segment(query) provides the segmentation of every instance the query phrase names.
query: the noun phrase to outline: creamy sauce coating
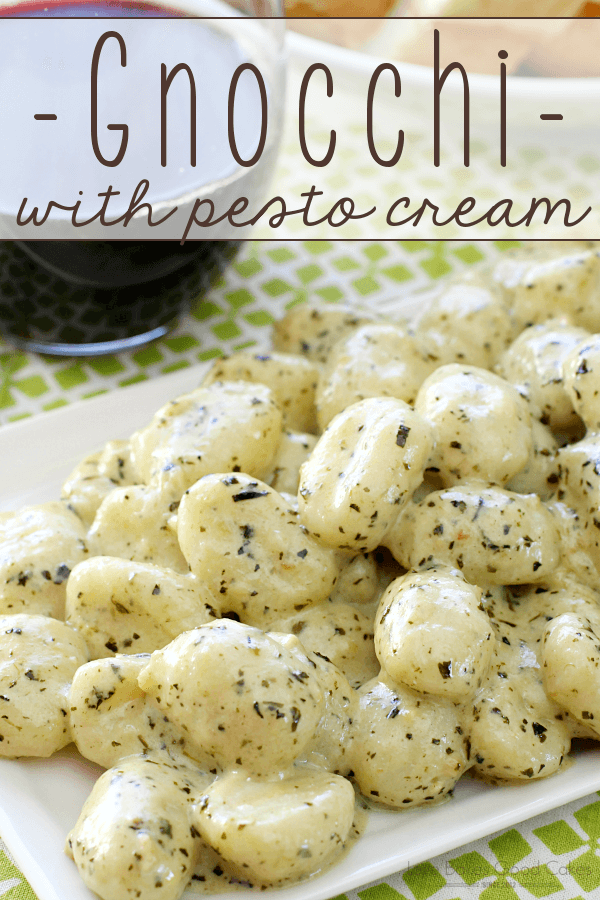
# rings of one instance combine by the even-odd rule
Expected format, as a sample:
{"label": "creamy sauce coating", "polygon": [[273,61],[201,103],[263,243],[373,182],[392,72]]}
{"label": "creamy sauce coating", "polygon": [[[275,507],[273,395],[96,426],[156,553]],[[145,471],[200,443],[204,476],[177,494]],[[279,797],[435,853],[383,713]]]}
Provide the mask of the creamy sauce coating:
{"label": "creamy sauce coating", "polygon": [[86,884],[104,900],[149,896],[177,900],[188,884],[207,890],[288,885],[334,863],[356,837],[365,803],[400,810],[447,800],[466,770],[495,783],[544,778],[566,765],[572,737],[600,738],[600,334],[600,257],[594,243],[572,242],[505,253],[497,267],[442,286],[417,327],[330,305],[297,305],[274,327],[274,352],[217,359],[202,386],[164,406],[144,429],[85,458],[65,483],[61,501],[0,516],[0,756],[49,755],[73,739],[82,754],[105,768],[70,835],[66,846]]}

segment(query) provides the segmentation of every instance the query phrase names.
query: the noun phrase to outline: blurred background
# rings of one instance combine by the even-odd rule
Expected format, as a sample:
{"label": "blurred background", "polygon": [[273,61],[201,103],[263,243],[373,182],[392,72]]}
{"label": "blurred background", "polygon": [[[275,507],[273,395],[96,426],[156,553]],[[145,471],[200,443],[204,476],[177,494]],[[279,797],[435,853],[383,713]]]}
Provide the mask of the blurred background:
{"label": "blurred background", "polygon": [[[509,0],[500,4],[491,0],[385,0],[287,0],[286,11],[289,18],[288,27],[295,31],[343,46],[406,62],[428,64],[431,54],[431,33],[437,21],[419,21],[418,17],[442,17],[455,20],[445,24],[445,35],[452,33],[453,45],[462,51],[461,60],[470,72],[489,72],[490,46],[497,47],[503,33],[510,39],[511,57],[507,62],[509,73],[575,77],[600,75],[600,57],[595,46],[584,37],[588,19],[600,16],[600,3],[583,3],[579,0]],[[503,26],[498,26],[498,15],[504,16]],[[460,17],[483,17],[478,19]]]}

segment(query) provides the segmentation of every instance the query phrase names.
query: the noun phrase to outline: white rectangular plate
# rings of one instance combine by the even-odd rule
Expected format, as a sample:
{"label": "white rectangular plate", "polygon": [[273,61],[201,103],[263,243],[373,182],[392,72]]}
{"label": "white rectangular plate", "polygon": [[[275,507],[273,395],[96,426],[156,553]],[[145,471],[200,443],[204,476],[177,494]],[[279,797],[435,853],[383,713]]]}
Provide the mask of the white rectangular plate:
{"label": "white rectangular plate", "polygon": [[[371,812],[367,831],[349,853],[334,868],[307,883],[268,893],[286,900],[322,900],[395,872],[600,789],[600,749],[583,751],[563,772],[546,780],[501,787],[489,787],[467,776],[458,784],[454,798],[440,807],[402,812]],[[198,385],[206,367],[199,366],[0,428],[0,510],[58,498],[62,482],[78,459],[110,439],[128,437],[133,430],[145,424],[163,402]],[[72,747],[47,760],[0,760],[0,833],[40,900],[92,900],[93,896],[80,879],[73,863],[63,853],[65,838],[101,770],[82,759]],[[219,895],[223,900],[240,896],[238,892]]]}

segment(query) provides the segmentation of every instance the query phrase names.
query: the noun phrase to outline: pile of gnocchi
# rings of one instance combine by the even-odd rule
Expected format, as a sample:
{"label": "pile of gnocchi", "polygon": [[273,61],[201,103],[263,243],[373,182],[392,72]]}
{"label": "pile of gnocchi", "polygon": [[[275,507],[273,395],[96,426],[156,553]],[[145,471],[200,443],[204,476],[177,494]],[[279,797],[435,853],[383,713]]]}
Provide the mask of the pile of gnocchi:
{"label": "pile of gnocchi", "polygon": [[401,810],[443,801],[467,770],[491,783],[526,781],[554,774],[565,764],[573,737],[600,738],[600,249],[590,243],[532,244],[503,255],[500,262],[441,285],[417,324],[333,305],[297,305],[274,328],[272,353],[244,352],[216,360],[200,387],[166,405],[128,441],[113,441],[84,460],[67,479],[59,501],[0,515],[0,756],[49,756],[73,741],[82,755],[104,768],[67,840],[67,849],[87,886],[104,900],[177,900],[189,884],[271,886],[309,877],[336,860],[357,832],[364,802]]}

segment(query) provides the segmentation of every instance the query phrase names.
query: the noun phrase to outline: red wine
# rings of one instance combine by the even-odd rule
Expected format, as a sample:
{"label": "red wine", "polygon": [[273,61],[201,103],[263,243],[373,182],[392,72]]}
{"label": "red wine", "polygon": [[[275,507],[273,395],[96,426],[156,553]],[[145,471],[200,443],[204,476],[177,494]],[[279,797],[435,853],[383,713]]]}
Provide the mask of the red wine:
{"label": "red wine", "polygon": [[[208,290],[238,250],[240,243],[231,241],[195,242],[181,249],[176,242],[85,242],[73,241],[23,242],[1,241],[0,246],[0,332],[14,342],[45,353],[71,355],[111,352],[149,340],[162,336],[176,317],[186,312],[192,300]],[[93,287],[74,280],[90,272],[102,283],[97,263],[116,260],[123,277],[122,283],[108,287]],[[156,272],[162,266],[167,273],[147,279],[148,271]],[[59,262],[62,274],[56,274],[50,267]]]}
{"label": "red wine", "polygon": [[[172,319],[187,309],[192,299],[208,289],[238,250],[240,241],[189,241],[182,247],[177,241],[19,240],[0,242],[0,331],[15,341],[49,353],[82,353],[105,352],[164,333]],[[265,166],[259,173],[239,167],[224,150],[227,74],[244,59],[231,37],[208,31],[203,22],[191,19],[182,50],[193,56],[199,69],[208,57],[215,77],[209,97],[201,97],[198,138],[199,166],[180,165],[183,153],[173,140],[189,122],[189,89],[180,88],[169,96],[170,153],[179,158],[166,169],[154,162],[144,174],[152,186],[145,200],[163,202],[207,188],[241,176],[236,196],[249,195],[263,188],[248,186],[248,179],[265,182]],[[64,164],[52,166],[52,141],[56,132],[49,132],[48,156],[50,163],[40,177],[34,130],[23,154],[31,159],[15,157],[14,164],[25,167],[32,194],[41,210],[49,199],[59,198],[67,176],[72,194],[81,184],[83,191],[82,215],[98,210],[97,189],[106,190],[106,171],[115,185],[116,170],[81,166],[72,176]],[[2,10],[3,17],[174,17],[173,9],[147,3],[69,3],[25,3]],[[259,127],[258,104],[242,96],[242,126],[238,148],[243,156],[251,157]],[[156,55],[156,29],[147,27],[147,44],[128,39],[131,75],[139,79],[134,88],[141,97],[147,76],[133,67],[140,57]],[[141,118],[129,131],[150,146],[154,137],[152,116],[138,113]],[[124,164],[119,174],[123,183],[122,198],[129,198],[141,172]],[[13,209],[20,203],[18,189],[8,183],[0,197],[0,214]],[[43,77],[56,81],[56,95],[65,94],[65,72],[55,65]],[[102,122],[122,121],[117,110],[101,110]],[[39,45],[27,48],[41,55],[46,25],[39,24]],[[4,38],[4,64],[10,68],[10,41]],[[80,71],[89,72],[89,61],[81,49]],[[102,139],[110,147],[115,137],[104,131]],[[134,148],[130,156],[136,161],[147,158]],[[33,80],[29,88],[31,94],[39,86]],[[73,53],[71,40],[65,52]],[[13,68],[20,63],[15,54]],[[84,30],[87,23],[75,23]],[[182,144],[189,154],[189,144]]]}

